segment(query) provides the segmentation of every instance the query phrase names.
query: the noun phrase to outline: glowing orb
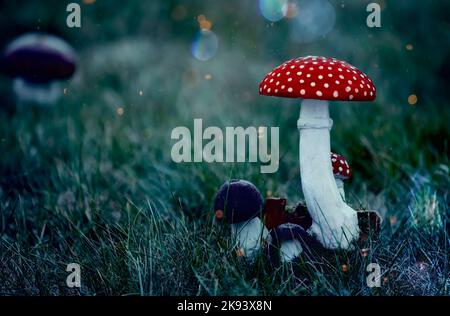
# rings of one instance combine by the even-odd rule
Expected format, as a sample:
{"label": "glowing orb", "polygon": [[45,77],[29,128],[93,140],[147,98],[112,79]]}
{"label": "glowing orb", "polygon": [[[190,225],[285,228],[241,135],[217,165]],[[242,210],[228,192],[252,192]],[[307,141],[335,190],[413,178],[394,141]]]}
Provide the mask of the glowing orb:
{"label": "glowing orb", "polygon": [[296,17],[292,19],[291,32],[291,39],[296,42],[303,43],[311,42],[320,37],[326,34],[332,30],[335,24],[336,18],[335,8],[326,0],[303,0],[298,3],[298,13]]}
{"label": "glowing orb", "polygon": [[191,51],[193,56],[197,59],[201,61],[205,61],[209,60],[215,56],[218,50],[218,45],[219,43],[218,38],[215,33],[209,30],[203,30],[199,31],[192,44]]}
{"label": "glowing orb", "polygon": [[263,16],[268,20],[272,22],[276,22],[282,19],[286,16],[288,9],[288,1],[286,0],[259,0],[259,8],[262,15]]}

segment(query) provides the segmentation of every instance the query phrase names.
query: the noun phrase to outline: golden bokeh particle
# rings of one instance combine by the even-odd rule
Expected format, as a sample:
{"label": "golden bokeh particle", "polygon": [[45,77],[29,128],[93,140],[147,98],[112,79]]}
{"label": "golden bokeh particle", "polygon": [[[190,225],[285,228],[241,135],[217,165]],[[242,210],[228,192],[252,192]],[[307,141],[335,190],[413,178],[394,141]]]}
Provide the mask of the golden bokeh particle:
{"label": "golden bokeh particle", "polygon": [[203,14],[201,14],[197,16],[197,22],[200,22],[198,23],[205,21],[206,21],[206,16]]}
{"label": "golden bokeh particle", "polygon": [[408,98],[408,101],[409,105],[415,105],[417,103],[418,99],[416,95],[415,94],[411,94]]}
{"label": "golden bokeh particle", "polygon": [[221,210],[216,210],[215,213],[215,217],[218,219],[222,219],[224,214],[223,215],[223,211]]}
{"label": "golden bokeh particle", "polygon": [[210,30],[212,27],[212,22],[208,20],[204,14],[201,14],[197,16],[197,21],[201,30]]}
{"label": "golden bokeh particle", "polygon": [[294,2],[289,2],[287,6],[286,17],[290,19],[295,17],[296,16],[297,16],[298,11],[297,4],[293,3]]}
{"label": "golden bokeh particle", "polygon": [[241,257],[245,256],[245,253],[243,249],[242,248],[238,248],[236,251],[236,253],[237,257]]}

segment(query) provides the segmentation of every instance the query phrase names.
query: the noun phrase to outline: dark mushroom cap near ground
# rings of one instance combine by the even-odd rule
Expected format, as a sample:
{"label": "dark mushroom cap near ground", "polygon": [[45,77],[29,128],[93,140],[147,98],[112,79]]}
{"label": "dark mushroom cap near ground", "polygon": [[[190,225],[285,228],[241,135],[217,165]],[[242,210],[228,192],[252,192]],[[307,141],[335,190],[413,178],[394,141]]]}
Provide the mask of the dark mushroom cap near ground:
{"label": "dark mushroom cap near ground", "polygon": [[280,247],[283,242],[296,240],[300,242],[302,249],[302,253],[301,255],[308,259],[312,258],[312,247],[316,246],[317,242],[299,225],[291,223],[287,223],[280,225],[276,228],[271,230],[267,239],[267,245],[266,252],[268,256],[271,263],[277,266],[280,262]]}
{"label": "dark mushroom cap near ground", "polygon": [[69,79],[74,74],[76,67],[76,56],[72,47],[63,40],[55,36],[43,33],[28,33],[19,37],[8,45],[1,59],[1,69],[3,73],[13,78],[21,78],[29,82],[40,83],[45,83],[57,80]]}
{"label": "dark mushroom cap near ground", "polygon": [[214,209],[216,212],[216,216],[219,220],[221,217],[217,215],[223,213],[226,219],[229,223],[237,223],[247,221],[262,214],[261,213],[263,208],[263,199],[260,192],[258,190],[253,184],[245,180],[232,180],[224,183],[217,192],[214,203]]}

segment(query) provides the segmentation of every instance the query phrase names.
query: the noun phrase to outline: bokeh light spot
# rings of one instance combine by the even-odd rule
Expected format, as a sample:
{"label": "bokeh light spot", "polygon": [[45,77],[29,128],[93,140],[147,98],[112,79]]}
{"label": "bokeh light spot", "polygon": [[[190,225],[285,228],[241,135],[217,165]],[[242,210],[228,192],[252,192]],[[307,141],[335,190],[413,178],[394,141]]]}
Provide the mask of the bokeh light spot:
{"label": "bokeh light spot", "polygon": [[214,57],[218,50],[218,46],[219,42],[217,37],[215,33],[209,30],[201,30],[196,36],[192,44],[191,51],[193,56],[197,59],[201,61],[207,61]]}
{"label": "bokeh light spot", "polygon": [[288,11],[288,1],[286,0],[259,0],[259,7],[261,15],[268,20],[272,22],[276,22],[284,18],[286,15]]}
{"label": "bokeh light spot", "polygon": [[291,39],[296,42],[303,43],[311,42],[320,37],[330,32],[334,27],[336,19],[336,15],[334,7],[326,0],[303,0],[298,3],[298,13],[292,21],[291,30]]}
{"label": "bokeh light spot", "polygon": [[212,27],[212,22],[206,18],[207,17],[203,14],[201,14],[197,16],[197,21],[199,24],[200,29],[205,30],[210,30]]}
{"label": "bokeh light spot", "polygon": [[411,94],[408,98],[408,103],[411,105],[415,105],[417,103],[418,99],[416,95],[415,94]]}
{"label": "bokeh light spot", "polygon": [[199,23],[200,25],[200,29],[205,30],[210,30],[212,26],[212,22],[207,20],[205,21],[203,21]]}
{"label": "bokeh light spot", "polygon": [[202,22],[206,21],[206,16],[203,14],[201,14],[197,16],[197,22],[201,23]]}
{"label": "bokeh light spot", "polygon": [[287,6],[286,18],[290,18],[289,19],[296,17],[294,16],[297,16],[298,11],[297,4],[293,2],[289,2]]}

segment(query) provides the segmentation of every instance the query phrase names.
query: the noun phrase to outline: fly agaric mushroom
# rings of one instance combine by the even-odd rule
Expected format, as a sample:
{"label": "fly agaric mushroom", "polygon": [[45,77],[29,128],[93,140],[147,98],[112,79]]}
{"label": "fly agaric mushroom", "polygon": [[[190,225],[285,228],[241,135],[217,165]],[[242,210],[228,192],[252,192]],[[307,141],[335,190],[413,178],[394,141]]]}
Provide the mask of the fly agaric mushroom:
{"label": "fly agaric mushroom", "polygon": [[43,105],[49,105],[54,103],[60,98],[62,91],[59,81],[70,78],[74,74],[76,66],[75,60],[76,56],[74,51],[70,45],[63,40],[55,36],[42,33],[28,33],[17,38],[8,45],[2,57],[2,71],[7,75],[14,79],[13,86],[14,91],[19,101],[24,102],[31,102]]}
{"label": "fly agaric mushroom", "polygon": [[299,225],[291,223],[285,223],[271,230],[267,239],[267,253],[271,263],[277,265],[281,263],[291,262],[302,255],[309,257],[311,256],[309,245],[311,238],[305,230]]}
{"label": "fly agaric mushroom", "polygon": [[334,154],[336,153],[331,153],[331,161],[333,170],[333,174],[339,191],[341,196],[344,201],[346,200],[345,196],[344,185],[343,181],[349,179],[351,176],[352,172],[350,167],[346,159],[342,155]]}
{"label": "fly agaric mushroom", "polygon": [[376,97],[375,87],[370,78],[355,67],[343,61],[331,58],[309,56],[290,60],[277,67],[265,76],[259,87],[259,93],[263,95],[292,98],[303,98],[299,118],[297,124],[300,134],[299,148],[301,152],[299,156],[302,187],[307,206],[313,220],[313,223],[309,231],[328,249],[349,248],[351,243],[358,238],[359,233],[357,213],[343,201],[333,177],[330,155],[330,131],[333,123],[329,115],[329,101],[373,101]]}
{"label": "fly agaric mushroom", "polygon": [[261,219],[263,208],[263,199],[257,188],[250,182],[243,180],[232,180],[222,185],[216,195],[214,203],[216,218],[220,220],[224,217],[231,226],[231,235],[241,253],[250,259],[252,259],[256,253],[261,247],[263,239],[267,238],[268,232]]}

